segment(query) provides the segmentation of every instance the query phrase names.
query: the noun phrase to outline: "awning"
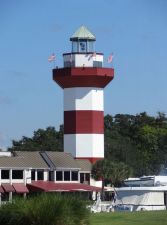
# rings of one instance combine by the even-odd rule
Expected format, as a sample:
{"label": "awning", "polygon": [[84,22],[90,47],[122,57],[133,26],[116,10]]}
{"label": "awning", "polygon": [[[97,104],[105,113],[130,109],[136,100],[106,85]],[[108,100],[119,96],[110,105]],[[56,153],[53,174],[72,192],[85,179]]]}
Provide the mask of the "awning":
{"label": "awning", "polygon": [[56,191],[55,183],[54,182],[44,181],[35,181],[30,184],[27,184],[27,186],[29,190],[29,191],[34,192],[43,192]]}
{"label": "awning", "polygon": [[5,184],[1,184],[1,185],[5,191],[6,192],[15,192],[15,189],[14,188],[11,184],[7,183],[3,183]]}
{"label": "awning", "polygon": [[28,193],[29,191],[26,186],[27,185],[25,185],[22,183],[16,183],[12,184],[17,194],[18,193]]}
{"label": "awning", "polygon": [[95,192],[101,191],[101,188],[92,186],[86,184],[76,183],[56,183],[49,181],[35,181],[30,184],[27,184],[28,189],[32,192],[37,192],[41,191],[42,192],[72,192],[79,191],[83,192],[84,191],[90,192],[97,191]]}
{"label": "awning", "polygon": [[3,190],[2,186],[0,186],[0,193],[4,193],[4,188]]}

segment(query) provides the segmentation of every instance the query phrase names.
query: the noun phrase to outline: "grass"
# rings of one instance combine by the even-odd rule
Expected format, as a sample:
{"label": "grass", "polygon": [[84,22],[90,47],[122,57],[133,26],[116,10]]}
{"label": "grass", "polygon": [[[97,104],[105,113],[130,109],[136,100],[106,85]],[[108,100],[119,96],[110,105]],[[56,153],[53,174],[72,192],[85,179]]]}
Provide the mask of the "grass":
{"label": "grass", "polygon": [[144,212],[123,212],[117,213],[119,212],[109,213],[101,213],[91,214],[90,219],[90,225],[167,225],[167,211],[146,211]]}
{"label": "grass", "polygon": [[52,194],[45,194],[39,195],[35,197],[27,199],[26,200],[22,198],[16,199],[11,203],[5,204],[0,207],[0,225],[89,225],[89,217],[90,213],[86,207],[86,203],[82,200],[73,196],[63,196],[56,194],[50,193]]}
{"label": "grass", "polygon": [[80,199],[73,196],[63,196],[56,194],[45,194],[30,198],[26,200],[22,199],[14,199],[13,203],[9,203],[0,207],[0,225],[167,225],[167,211],[154,211],[132,212],[126,212],[102,213],[90,214],[89,210],[86,207],[86,202]]}

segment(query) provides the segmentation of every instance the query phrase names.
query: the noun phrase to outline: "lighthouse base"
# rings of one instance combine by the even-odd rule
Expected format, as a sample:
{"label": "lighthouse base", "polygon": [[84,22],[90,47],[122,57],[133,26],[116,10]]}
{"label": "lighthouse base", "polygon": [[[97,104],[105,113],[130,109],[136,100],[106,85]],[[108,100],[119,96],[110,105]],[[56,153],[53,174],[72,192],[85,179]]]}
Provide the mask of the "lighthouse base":
{"label": "lighthouse base", "polygon": [[77,158],[79,157],[75,158],[75,159],[82,160],[89,160],[92,164],[96,163],[96,161],[105,159],[103,158],[96,158],[82,157]]}

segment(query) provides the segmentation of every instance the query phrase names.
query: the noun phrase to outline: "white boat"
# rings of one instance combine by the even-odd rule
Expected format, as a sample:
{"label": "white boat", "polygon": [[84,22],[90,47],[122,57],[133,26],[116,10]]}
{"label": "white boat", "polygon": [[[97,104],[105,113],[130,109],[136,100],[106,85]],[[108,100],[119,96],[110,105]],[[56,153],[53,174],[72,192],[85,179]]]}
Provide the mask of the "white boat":
{"label": "white boat", "polygon": [[154,176],[142,176],[144,177],[134,178],[129,178],[125,180],[124,181],[125,186],[135,187],[136,185],[136,187],[139,186],[154,186]]}
{"label": "white boat", "polygon": [[162,164],[160,170],[159,175],[145,176],[143,176],[135,178],[129,178],[125,180],[124,181],[125,186],[132,187],[143,187],[148,186],[146,187],[161,186],[167,186],[167,168],[163,165]]}
{"label": "white boat", "polygon": [[125,180],[124,181],[125,186],[134,187],[141,187],[145,186],[149,187],[158,186],[166,186],[167,184],[167,176],[163,175],[160,175],[156,176],[144,176],[137,178],[129,178]]}
{"label": "white boat", "polygon": [[133,211],[152,210],[166,210],[167,206],[167,186],[155,186],[153,187],[126,187],[116,188],[116,199],[115,206],[116,204],[115,210],[118,211]]}

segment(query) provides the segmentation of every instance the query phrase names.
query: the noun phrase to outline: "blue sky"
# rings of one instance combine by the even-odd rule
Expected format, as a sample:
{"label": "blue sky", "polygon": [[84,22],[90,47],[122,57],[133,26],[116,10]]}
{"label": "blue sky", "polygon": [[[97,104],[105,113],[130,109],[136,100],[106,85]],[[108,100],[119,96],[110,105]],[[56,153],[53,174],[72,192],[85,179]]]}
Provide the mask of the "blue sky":
{"label": "blue sky", "polygon": [[69,1],[65,0],[57,1],[59,0],[0,0],[0,148],[10,147],[12,139],[19,139],[23,136],[32,136],[34,130],[50,126],[54,126],[59,130],[59,125],[63,123],[63,99],[62,90],[52,80],[52,64],[48,63],[48,56],[54,52],[56,55],[56,65],[62,67],[62,53],[71,51],[70,37],[80,25],[86,25],[96,37],[96,51],[104,53],[105,59],[113,51],[114,57],[113,65],[115,69],[115,78],[105,90],[105,114],[113,114],[120,113],[135,114],[145,111],[151,115],[155,115],[159,110],[167,114],[167,96],[166,92],[167,82],[167,0],[86,0],[82,1],[78,0],[73,0]]}

